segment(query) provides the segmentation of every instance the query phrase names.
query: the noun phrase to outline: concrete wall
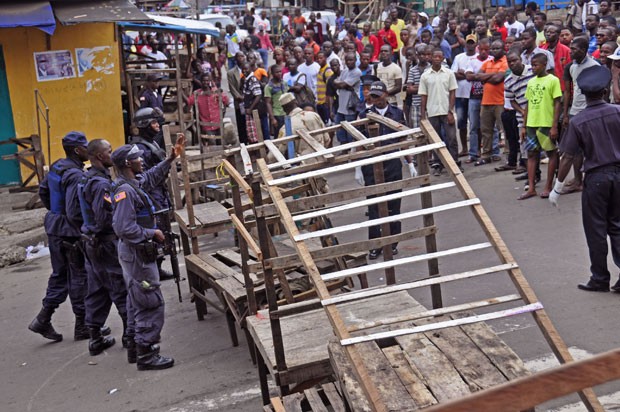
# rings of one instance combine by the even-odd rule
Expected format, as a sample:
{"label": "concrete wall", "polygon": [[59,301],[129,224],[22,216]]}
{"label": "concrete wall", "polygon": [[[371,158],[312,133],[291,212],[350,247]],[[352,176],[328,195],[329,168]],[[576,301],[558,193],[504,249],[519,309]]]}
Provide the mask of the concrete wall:
{"label": "concrete wall", "polygon": [[[66,133],[72,130],[83,131],[89,139],[96,138],[106,138],[115,148],[124,143],[123,123],[120,90],[121,91],[118,43],[115,38],[115,25],[111,23],[90,23],[70,26],[58,25],[53,36],[48,36],[36,28],[22,28],[0,29],[0,41],[4,50],[8,82],[17,137],[25,137],[37,132],[37,122],[34,90],[38,89],[50,110],[51,162],[64,156],[61,140]],[[38,82],[35,62],[33,52],[69,50],[73,57],[75,77]],[[92,49],[92,69],[84,71],[83,76],[79,76],[76,48]],[[47,165],[51,163],[47,157],[47,140],[43,129],[42,144]]]}

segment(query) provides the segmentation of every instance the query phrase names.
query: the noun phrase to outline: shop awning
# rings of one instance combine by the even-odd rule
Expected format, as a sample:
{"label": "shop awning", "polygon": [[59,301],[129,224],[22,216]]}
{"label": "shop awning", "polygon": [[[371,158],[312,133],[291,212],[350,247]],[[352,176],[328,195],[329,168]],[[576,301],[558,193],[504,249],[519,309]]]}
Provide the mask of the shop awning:
{"label": "shop awning", "polygon": [[62,25],[68,25],[82,23],[105,22],[140,21],[151,21],[147,16],[128,0],[102,0],[92,1],[85,0],[68,2],[60,1],[52,1],[55,16]]}
{"label": "shop awning", "polygon": [[202,34],[217,37],[221,34],[217,28],[203,28],[191,27],[182,25],[164,24],[154,23],[156,24],[146,24],[130,22],[116,22],[119,26],[126,30],[153,31],[165,31],[179,33],[183,33]]}
{"label": "shop awning", "polygon": [[160,24],[184,27],[187,33],[204,34],[216,37],[219,37],[220,33],[219,29],[211,23],[204,21],[190,19],[170,17],[147,13],[147,16],[151,19]]}
{"label": "shop awning", "polygon": [[35,1],[31,2],[0,3],[0,27],[36,27],[50,35],[54,34],[56,24],[50,3],[47,1]]}

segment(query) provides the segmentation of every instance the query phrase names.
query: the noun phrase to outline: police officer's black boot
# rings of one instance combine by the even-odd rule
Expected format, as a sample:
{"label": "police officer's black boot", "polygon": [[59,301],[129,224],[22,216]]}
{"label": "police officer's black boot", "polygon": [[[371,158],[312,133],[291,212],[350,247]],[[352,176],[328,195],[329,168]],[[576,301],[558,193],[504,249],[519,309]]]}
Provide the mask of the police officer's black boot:
{"label": "police officer's black boot", "polygon": [[[127,359],[128,363],[133,364],[137,363],[137,346],[136,344],[133,336],[127,336]],[[125,341],[123,341],[123,344],[125,344]]]}
{"label": "police officer's black boot", "polygon": [[28,327],[31,331],[39,334],[48,339],[58,342],[62,341],[63,337],[62,334],[57,333],[53,327],[51,323],[51,319],[54,309],[50,308],[43,307],[37,316],[33,320]]}
{"label": "police officer's black boot", "polygon": [[100,354],[106,349],[114,345],[115,341],[114,337],[106,336],[102,336],[100,327],[89,327],[90,336],[89,347],[89,352],[91,356],[95,356]]}
{"label": "police officer's black boot", "polygon": [[130,344],[134,342],[133,337],[133,336],[128,335],[127,330],[127,321],[126,314],[125,316],[121,316],[123,325],[123,327],[122,344],[123,348],[128,349]]}
{"label": "police officer's black boot", "polygon": [[84,315],[76,315],[75,321],[74,334],[74,340],[76,341],[85,340],[90,338],[90,333],[89,329],[85,324]]}
{"label": "police officer's black boot", "polygon": [[146,370],[159,370],[169,368],[174,365],[174,359],[161,356],[158,351],[153,346],[155,345],[137,345],[137,369],[141,371]]}

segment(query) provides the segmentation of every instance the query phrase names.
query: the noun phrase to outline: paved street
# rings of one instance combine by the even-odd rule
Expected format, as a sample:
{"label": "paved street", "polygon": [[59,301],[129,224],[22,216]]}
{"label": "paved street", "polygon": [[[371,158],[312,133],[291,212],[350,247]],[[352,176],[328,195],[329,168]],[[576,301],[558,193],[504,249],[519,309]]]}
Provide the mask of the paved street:
{"label": "paved street", "polygon": [[[178,303],[174,282],[164,284],[167,315],[163,333],[162,353],[175,357],[175,368],[154,372],[139,372],[125,362],[124,352],[119,343],[98,357],[89,357],[86,342],[73,342],[72,335],[73,320],[68,302],[54,316],[54,326],[66,336],[64,342],[53,344],[27,330],[27,325],[38,310],[50,270],[48,257],[0,269],[1,346],[3,350],[0,356],[2,412],[77,411],[134,411],[189,412],[206,410],[223,411],[259,411],[260,403],[257,373],[251,362],[244,336],[240,333],[240,347],[232,348],[223,315],[212,310],[203,323],[196,320],[193,304],[189,303],[187,282],[183,282],[184,302]],[[576,284],[587,280],[588,262],[580,215],[580,195],[561,196],[559,210],[552,208],[547,201],[537,198],[520,202],[516,200],[522,187],[508,172],[495,173],[490,166],[476,168],[467,166],[465,174],[567,344],[581,357],[618,347],[617,319],[620,295],[577,291]],[[529,315],[493,321],[492,326],[501,336],[532,368],[550,367],[549,349]],[[464,211],[437,215],[440,249],[477,243],[485,239],[471,213]],[[515,292],[504,274],[452,284],[444,289],[444,303],[450,304]],[[440,261],[441,272],[447,274],[497,262],[490,251],[482,260],[471,261],[468,254]],[[597,388],[599,394],[606,395],[607,410],[620,410],[619,404],[613,394],[620,390],[620,382]],[[353,173],[331,177],[330,184],[332,191],[354,186]],[[233,244],[229,232],[209,239],[204,248],[224,248]],[[406,279],[423,277],[425,265],[399,268],[398,275]],[[424,252],[422,242],[400,244],[400,257]],[[356,210],[354,214],[334,216],[334,223],[341,224],[359,220],[365,210]],[[457,200],[456,192],[438,192],[434,204],[448,203]],[[553,409],[579,401],[576,395],[542,407],[537,410]],[[115,311],[108,322],[119,341],[122,326]],[[425,290],[413,294],[422,304],[430,305],[429,293]],[[403,211],[418,208],[416,203],[403,204]],[[372,282],[380,282],[381,274],[371,275]],[[353,234],[365,239],[365,230]],[[566,411],[581,410],[569,406]]]}

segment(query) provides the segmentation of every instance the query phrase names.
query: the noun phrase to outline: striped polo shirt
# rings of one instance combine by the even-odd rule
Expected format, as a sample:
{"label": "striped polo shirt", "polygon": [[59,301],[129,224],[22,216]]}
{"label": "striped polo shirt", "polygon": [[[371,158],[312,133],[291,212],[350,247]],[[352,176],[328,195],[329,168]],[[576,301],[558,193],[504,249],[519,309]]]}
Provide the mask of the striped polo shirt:
{"label": "striped polo shirt", "polygon": [[[517,75],[511,71],[505,78],[504,83],[504,92],[505,100],[509,102],[514,100],[520,107],[525,108],[527,105],[527,100],[525,96],[528,81],[536,75],[532,71],[531,66],[526,65],[521,75]],[[518,127],[523,127],[523,117],[518,111],[517,114]]]}

